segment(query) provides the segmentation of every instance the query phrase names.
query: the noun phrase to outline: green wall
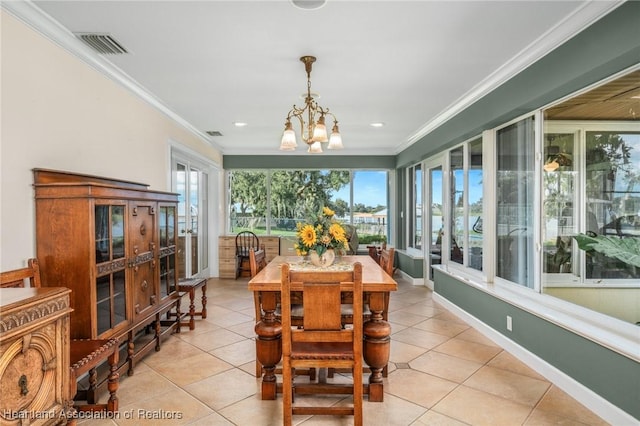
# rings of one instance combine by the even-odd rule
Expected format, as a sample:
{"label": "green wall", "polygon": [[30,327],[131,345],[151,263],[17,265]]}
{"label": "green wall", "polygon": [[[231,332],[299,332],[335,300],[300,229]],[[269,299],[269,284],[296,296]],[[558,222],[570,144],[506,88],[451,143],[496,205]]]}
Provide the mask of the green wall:
{"label": "green wall", "polygon": [[[436,269],[434,273],[434,291],[463,310],[519,345],[560,370],[619,408],[640,420],[640,363],[626,357],[528,312],[521,309],[454,278]],[[506,315],[512,316],[513,332],[506,330]]]}
{"label": "green wall", "polygon": [[406,149],[397,156],[396,167],[403,167],[432,156],[443,149],[454,145],[524,114],[532,111],[599,81],[640,62],[640,1],[630,1],[625,3],[493,91]]}
{"label": "green wall", "polygon": [[422,257],[418,258],[412,257],[401,251],[396,250],[396,266],[405,273],[413,278],[423,278],[423,267],[424,263]]}
{"label": "green wall", "polygon": [[363,155],[353,156],[321,155],[317,156],[311,155],[284,155],[264,155],[260,156],[246,155],[225,155],[223,158],[223,167],[225,170],[240,169],[301,169],[305,168],[314,169],[348,169],[352,168],[371,169],[384,169],[393,170],[395,167],[395,156],[369,156]]}

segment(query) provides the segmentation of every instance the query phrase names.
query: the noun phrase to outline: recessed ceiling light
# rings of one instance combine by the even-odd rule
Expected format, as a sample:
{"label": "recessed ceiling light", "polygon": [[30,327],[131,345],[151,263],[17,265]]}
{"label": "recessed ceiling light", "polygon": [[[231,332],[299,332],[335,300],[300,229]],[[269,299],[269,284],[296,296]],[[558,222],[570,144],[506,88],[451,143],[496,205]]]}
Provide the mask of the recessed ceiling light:
{"label": "recessed ceiling light", "polygon": [[382,122],[374,122],[370,124],[372,127],[379,128],[384,126],[386,124]]}
{"label": "recessed ceiling light", "polygon": [[306,10],[315,10],[320,8],[326,4],[326,0],[291,0],[291,2],[295,7]]}
{"label": "recessed ceiling light", "polygon": [[234,126],[239,127],[244,127],[248,125],[248,123],[244,122],[233,122]]}

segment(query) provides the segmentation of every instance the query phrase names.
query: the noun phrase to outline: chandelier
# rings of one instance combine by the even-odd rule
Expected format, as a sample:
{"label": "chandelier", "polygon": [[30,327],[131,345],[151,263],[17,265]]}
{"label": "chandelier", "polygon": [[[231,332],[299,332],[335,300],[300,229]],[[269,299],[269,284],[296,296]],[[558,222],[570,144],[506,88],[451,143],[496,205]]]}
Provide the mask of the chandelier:
{"label": "chandelier", "polygon": [[[338,122],[334,114],[331,113],[328,108],[323,108],[313,99],[311,91],[311,82],[310,77],[313,63],[317,59],[312,56],[304,56],[299,59],[305,64],[305,68],[307,75],[307,91],[305,99],[305,107],[299,108],[294,105],[287,115],[285,126],[280,146],[280,150],[290,151],[295,150],[297,146],[295,133],[292,125],[291,120],[295,118],[299,119],[301,138],[308,146],[307,153],[323,153],[322,144],[328,142],[327,149],[343,149],[341,136],[338,127]],[[330,137],[328,139],[325,118],[328,115],[333,118],[333,125]],[[305,123],[305,114],[307,120]]]}

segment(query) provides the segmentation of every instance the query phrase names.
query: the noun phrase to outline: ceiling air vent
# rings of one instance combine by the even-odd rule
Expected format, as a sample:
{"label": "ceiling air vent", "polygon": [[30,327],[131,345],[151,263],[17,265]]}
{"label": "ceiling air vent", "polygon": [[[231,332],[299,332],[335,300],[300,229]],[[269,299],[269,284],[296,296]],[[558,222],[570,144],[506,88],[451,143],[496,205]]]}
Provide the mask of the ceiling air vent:
{"label": "ceiling air vent", "polygon": [[210,136],[223,136],[221,132],[219,131],[206,131],[206,133]]}
{"label": "ceiling air vent", "polygon": [[102,33],[75,33],[76,36],[85,43],[100,54],[124,54],[129,52],[110,34]]}

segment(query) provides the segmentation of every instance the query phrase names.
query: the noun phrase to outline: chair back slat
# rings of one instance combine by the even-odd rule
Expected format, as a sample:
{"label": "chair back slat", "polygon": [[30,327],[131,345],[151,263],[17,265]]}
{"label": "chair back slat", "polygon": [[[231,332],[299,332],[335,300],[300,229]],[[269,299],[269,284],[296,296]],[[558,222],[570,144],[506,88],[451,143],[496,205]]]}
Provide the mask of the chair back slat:
{"label": "chair back slat", "polygon": [[0,288],[21,288],[26,287],[26,283],[28,280],[30,287],[37,288],[41,287],[39,265],[37,259],[32,258],[28,260],[28,266],[24,268],[0,273]]}
{"label": "chair back slat", "polygon": [[394,262],[395,248],[385,248],[380,251],[379,263],[382,268],[389,276],[393,276],[394,266]]}
{"label": "chair back slat", "polygon": [[266,267],[267,263],[266,258],[266,254],[264,249],[253,251],[252,249],[249,253],[250,265],[251,273],[251,277],[254,277],[259,272]]}

